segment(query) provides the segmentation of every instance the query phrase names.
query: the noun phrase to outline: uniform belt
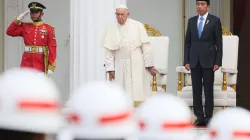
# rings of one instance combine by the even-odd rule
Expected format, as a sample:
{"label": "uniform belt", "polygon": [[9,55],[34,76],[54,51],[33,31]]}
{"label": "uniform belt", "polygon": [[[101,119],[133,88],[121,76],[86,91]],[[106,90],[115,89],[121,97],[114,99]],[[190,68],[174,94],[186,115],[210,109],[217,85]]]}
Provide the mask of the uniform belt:
{"label": "uniform belt", "polygon": [[24,50],[25,52],[36,53],[43,53],[43,46],[25,46]]}

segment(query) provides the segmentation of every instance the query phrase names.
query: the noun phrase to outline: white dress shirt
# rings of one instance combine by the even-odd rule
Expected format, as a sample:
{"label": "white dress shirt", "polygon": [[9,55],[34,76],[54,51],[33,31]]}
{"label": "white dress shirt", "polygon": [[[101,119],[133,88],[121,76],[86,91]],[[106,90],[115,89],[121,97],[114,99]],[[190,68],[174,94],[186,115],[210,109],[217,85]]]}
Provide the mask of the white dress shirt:
{"label": "white dress shirt", "polygon": [[199,19],[202,17],[203,17],[203,22],[202,29],[203,29],[208,15],[208,11],[204,16],[202,16],[199,15],[197,23],[197,29],[201,20]]}

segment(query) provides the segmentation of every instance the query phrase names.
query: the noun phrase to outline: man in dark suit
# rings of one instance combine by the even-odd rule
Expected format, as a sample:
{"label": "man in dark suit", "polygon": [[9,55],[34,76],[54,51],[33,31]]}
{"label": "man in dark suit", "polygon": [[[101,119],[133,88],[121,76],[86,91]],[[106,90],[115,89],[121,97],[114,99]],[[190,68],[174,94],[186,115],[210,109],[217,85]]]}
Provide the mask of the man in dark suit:
{"label": "man in dark suit", "polygon": [[[217,17],[208,13],[208,10],[210,6],[210,0],[196,0],[196,8],[199,15],[193,17],[189,19],[186,34],[184,50],[184,64],[186,69],[189,70],[191,69],[191,74],[193,95],[193,99],[194,113],[197,118],[195,122],[195,126],[206,126],[213,114],[214,102],[213,88],[214,78],[214,72],[219,69],[222,64],[222,29],[220,19]],[[205,102],[205,112],[203,112],[202,97],[202,85],[204,86]]]}

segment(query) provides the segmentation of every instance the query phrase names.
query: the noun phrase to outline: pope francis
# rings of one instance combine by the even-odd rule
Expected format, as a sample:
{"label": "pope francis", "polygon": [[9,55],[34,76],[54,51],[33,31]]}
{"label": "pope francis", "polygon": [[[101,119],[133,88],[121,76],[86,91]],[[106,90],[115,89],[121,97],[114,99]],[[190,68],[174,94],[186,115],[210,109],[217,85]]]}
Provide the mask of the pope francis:
{"label": "pope francis", "polygon": [[150,73],[153,77],[156,73],[153,62],[153,55],[152,48],[150,45],[148,36],[143,24],[139,22],[132,19],[128,18],[129,14],[128,9],[126,5],[120,5],[116,10],[117,23],[111,26],[106,30],[102,44],[106,51],[105,59],[105,64],[106,70],[115,82],[123,86],[126,91],[131,94],[134,101],[143,101],[151,95],[152,91],[150,87]]}

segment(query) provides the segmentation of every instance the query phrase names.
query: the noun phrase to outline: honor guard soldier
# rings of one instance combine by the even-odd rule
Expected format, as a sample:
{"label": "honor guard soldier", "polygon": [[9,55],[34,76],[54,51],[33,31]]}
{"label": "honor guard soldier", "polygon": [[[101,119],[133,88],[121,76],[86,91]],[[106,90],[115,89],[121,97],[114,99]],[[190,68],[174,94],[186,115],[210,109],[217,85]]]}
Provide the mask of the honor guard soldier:
{"label": "honor guard soldier", "polygon": [[[23,56],[22,55],[21,67],[26,67],[35,69],[39,71],[43,74],[50,75],[53,73],[56,66],[56,45],[57,47],[56,39],[54,31],[54,27],[42,21],[42,17],[44,14],[43,9],[46,9],[46,7],[40,3],[36,2],[31,2],[28,6],[29,10],[23,13],[19,16],[11,23],[6,32],[7,35],[14,37],[20,36],[23,37],[25,46]],[[26,15],[30,14],[31,20],[34,22],[26,23],[22,22],[22,21]]]}

